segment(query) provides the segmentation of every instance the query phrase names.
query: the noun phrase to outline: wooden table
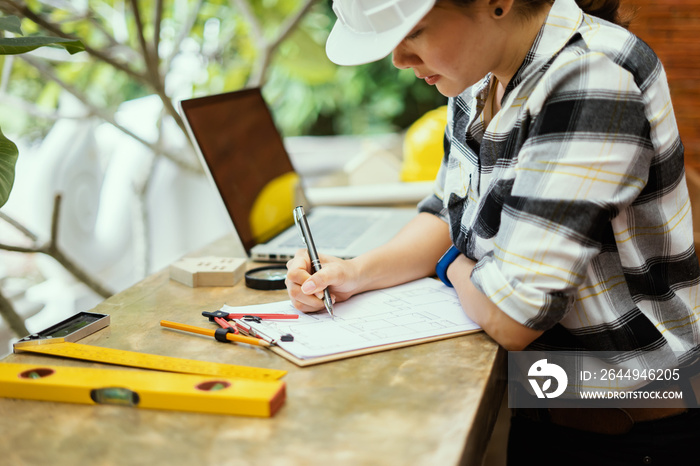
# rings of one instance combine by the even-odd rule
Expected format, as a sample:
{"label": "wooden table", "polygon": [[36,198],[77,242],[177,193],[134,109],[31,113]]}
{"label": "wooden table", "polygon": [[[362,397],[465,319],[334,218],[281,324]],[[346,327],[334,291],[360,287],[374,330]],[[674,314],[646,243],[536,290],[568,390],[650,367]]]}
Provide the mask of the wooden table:
{"label": "wooden table", "polygon": [[[80,342],[99,346],[202,360],[287,370],[287,401],[275,417],[267,419],[139,409],[103,405],[95,406],[10,399],[0,399],[0,454],[3,464],[22,465],[270,465],[478,465],[493,427],[505,386],[505,352],[483,332],[431,343],[302,368],[260,347],[219,343],[210,338],[160,328],[159,321],[163,319],[203,326],[209,325],[200,312],[219,308],[222,304],[239,305],[285,300],[286,291],[253,291],[242,283],[230,288],[191,288],[170,280],[167,269],[102,302],[93,312],[111,314],[111,325]],[[102,367],[98,364],[22,353],[8,355],[6,362]],[[201,253],[227,255],[234,247],[234,240],[227,237]]]}

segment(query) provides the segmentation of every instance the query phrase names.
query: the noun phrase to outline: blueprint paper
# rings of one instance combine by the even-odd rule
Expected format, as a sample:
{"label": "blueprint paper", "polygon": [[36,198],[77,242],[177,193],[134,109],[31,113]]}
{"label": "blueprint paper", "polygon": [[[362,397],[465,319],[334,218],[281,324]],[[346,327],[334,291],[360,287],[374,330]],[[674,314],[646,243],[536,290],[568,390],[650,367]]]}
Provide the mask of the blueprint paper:
{"label": "blueprint paper", "polygon": [[[434,279],[426,278],[398,286],[364,293],[334,305],[335,320],[325,310],[310,314],[305,314],[295,310],[290,301],[239,307],[223,306],[222,311],[255,314],[274,313],[299,314],[299,320],[269,320],[259,323],[245,322],[255,329],[276,340],[279,347],[300,359],[307,359],[378,346],[479,329],[477,325],[466,316],[453,289]],[[285,334],[293,334],[294,342],[283,342],[278,339]]]}

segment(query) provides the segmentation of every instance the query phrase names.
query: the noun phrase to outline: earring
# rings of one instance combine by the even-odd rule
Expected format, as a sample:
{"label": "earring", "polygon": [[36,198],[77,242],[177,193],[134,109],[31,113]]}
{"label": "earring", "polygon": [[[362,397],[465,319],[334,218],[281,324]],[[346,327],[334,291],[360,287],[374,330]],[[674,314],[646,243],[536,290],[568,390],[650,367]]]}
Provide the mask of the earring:
{"label": "earring", "polygon": [[495,10],[495,15],[499,17],[502,16],[503,12],[503,9],[499,7],[498,6]]}

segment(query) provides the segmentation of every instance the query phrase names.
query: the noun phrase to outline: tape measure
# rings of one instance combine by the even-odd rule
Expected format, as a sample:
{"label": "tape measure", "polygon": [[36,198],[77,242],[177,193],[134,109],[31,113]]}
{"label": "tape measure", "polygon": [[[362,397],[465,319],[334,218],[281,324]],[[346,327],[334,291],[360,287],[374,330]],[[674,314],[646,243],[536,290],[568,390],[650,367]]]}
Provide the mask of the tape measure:
{"label": "tape measure", "polygon": [[34,365],[30,364],[0,363],[0,397],[87,404],[108,404],[143,408],[268,417],[274,415],[284,402],[286,395],[285,383],[277,380],[268,381],[158,372]]}
{"label": "tape measure", "polygon": [[38,341],[60,341],[75,342],[103,328],[107,327],[110,323],[110,316],[106,314],[93,313],[89,312],[80,312],[46,329],[22,338],[19,342]]}
{"label": "tape measure", "polygon": [[21,341],[14,344],[14,353],[29,352],[82,360],[169,372],[262,380],[276,380],[285,375],[287,371],[279,370],[226,364],[156,355],[68,342],[54,342],[38,340],[34,341]]}

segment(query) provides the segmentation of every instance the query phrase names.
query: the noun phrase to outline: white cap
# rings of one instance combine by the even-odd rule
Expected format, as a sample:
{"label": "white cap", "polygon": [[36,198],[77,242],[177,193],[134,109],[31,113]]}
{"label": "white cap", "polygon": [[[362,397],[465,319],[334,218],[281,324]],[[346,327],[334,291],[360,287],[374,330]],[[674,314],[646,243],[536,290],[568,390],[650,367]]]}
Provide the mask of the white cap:
{"label": "white cap", "polygon": [[333,0],[333,10],[338,18],[326,42],[326,53],[330,60],[339,65],[357,65],[377,61],[389,55],[431,9],[437,0]]}

